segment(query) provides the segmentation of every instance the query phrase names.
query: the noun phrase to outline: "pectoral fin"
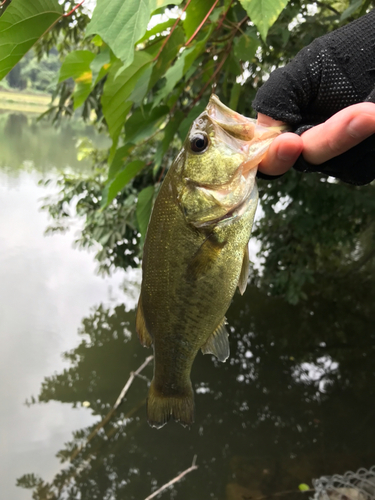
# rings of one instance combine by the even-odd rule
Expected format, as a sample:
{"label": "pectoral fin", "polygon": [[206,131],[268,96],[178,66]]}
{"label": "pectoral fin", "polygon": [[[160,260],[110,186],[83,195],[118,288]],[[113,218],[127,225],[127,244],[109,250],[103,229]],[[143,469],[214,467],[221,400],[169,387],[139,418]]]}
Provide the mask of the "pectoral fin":
{"label": "pectoral fin", "polygon": [[249,272],[249,254],[248,247],[247,245],[244,254],[242,266],[239,279],[238,286],[241,295],[243,295],[246,289],[247,285],[248,278]]}
{"label": "pectoral fin", "polygon": [[142,296],[140,296],[138,304],[138,307],[136,317],[136,330],[140,341],[142,345],[146,347],[150,347],[151,346],[153,342],[151,337],[146,327],[146,326],[143,313],[142,300]]}
{"label": "pectoral fin", "polygon": [[217,357],[219,361],[225,362],[229,356],[230,352],[229,350],[228,333],[225,327],[226,321],[224,317],[219,325],[207,341],[201,348],[203,354],[213,354]]}
{"label": "pectoral fin", "polygon": [[211,234],[203,243],[192,258],[187,268],[187,278],[195,280],[204,274],[210,269],[217,259],[220,252],[224,246],[225,246],[226,242],[219,242],[214,234]]}

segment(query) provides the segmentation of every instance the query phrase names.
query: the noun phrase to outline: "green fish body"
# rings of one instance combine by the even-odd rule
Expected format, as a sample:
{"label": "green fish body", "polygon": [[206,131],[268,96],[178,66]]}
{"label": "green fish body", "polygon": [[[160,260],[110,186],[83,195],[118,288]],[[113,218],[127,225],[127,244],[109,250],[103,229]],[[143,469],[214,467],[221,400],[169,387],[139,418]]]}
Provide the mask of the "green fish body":
{"label": "green fish body", "polygon": [[190,374],[193,362],[199,350],[216,355],[219,360],[225,361],[229,355],[228,335],[225,326],[225,315],[238,285],[242,294],[246,287],[249,267],[248,244],[258,199],[255,180],[256,168],[278,131],[257,127],[252,120],[241,116],[225,107],[216,96],[212,96],[206,110],[194,122],[182,149],[165,178],[155,202],[146,236],[142,266],[143,276],[137,315],[137,331],[143,345],[154,347],[154,374],[147,402],[148,421],[152,426],[161,427],[172,417],[186,426],[194,422],[194,400]]}

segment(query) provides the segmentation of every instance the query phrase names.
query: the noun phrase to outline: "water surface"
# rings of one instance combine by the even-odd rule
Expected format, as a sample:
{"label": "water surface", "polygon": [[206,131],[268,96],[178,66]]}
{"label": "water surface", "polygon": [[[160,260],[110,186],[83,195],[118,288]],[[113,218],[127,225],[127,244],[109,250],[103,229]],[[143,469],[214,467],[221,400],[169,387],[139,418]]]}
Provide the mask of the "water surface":
{"label": "water surface", "polygon": [[[3,168],[0,185],[3,208],[0,215],[0,315],[2,395],[1,418],[1,481],[7,498],[31,498],[32,490],[13,487],[17,478],[24,487],[39,484],[39,492],[34,491],[35,498],[46,498],[46,492],[58,498],[141,500],[190,465],[195,454],[199,468],[160,497],[167,499],[189,500],[193,499],[244,500],[296,489],[301,482],[311,485],[312,478],[373,465],[375,461],[375,320],[375,289],[372,276],[359,287],[354,273],[341,282],[333,283],[329,293],[317,282],[309,289],[307,300],[293,307],[250,286],[242,297],[237,293],[227,314],[230,330],[231,358],[223,365],[210,356],[198,355],[193,368],[192,379],[196,394],[196,423],[188,430],[173,422],[158,431],[146,424],[145,408],[148,381],[137,377],[119,409],[93,439],[86,440],[99,421],[107,415],[129,376],[151,352],[139,345],[134,329],[137,288],[133,283],[140,274],[119,273],[106,280],[96,277],[92,254],[71,249],[72,235],[42,237],[48,219],[38,209],[42,188],[37,186],[37,179],[54,165],[53,158],[38,156],[38,149],[32,141],[12,167]],[[75,132],[71,131],[71,141],[65,137],[61,146],[66,159],[55,158],[60,167],[82,168],[73,162],[74,154],[66,145],[73,144]],[[31,158],[34,164],[30,171],[18,167]],[[149,380],[152,375],[151,364],[142,372]],[[36,402],[27,407],[23,402],[33,396]],[[301,498],[301,493],[289,494],[285,498]],[[55,453],[65,462],[60,465]],[[124,281],[125,290],[118,287]]]}

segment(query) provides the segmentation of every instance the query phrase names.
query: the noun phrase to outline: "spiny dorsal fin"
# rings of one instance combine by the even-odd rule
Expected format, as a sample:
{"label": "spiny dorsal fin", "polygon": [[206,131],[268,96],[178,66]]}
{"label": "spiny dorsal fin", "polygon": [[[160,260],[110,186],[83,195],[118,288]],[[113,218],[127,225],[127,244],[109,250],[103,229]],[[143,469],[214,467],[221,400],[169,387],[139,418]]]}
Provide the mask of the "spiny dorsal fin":
{"label": "spiny dorsal fin", "polygon": [[146,347],[150,347],[152,344],[152,339],[146,327],[143,313],[142,302],[142,296],[140,295],[139,299],[137,312],[136,317],[136,330],[140,341],[142,345]]}
{"label": "spiny dorsal fin", "polygon": [[211,233],[203,243],[192,258],[187,268],[187,275],[188,279],[196,280],[203,275],[210,269],[215,262],[226,243],[226,241],[222,242],[217,241],[215,234]]}
{"label": "spiny dorsal fin", "polygon": [[225,327],[226,322],[226,318],[223,319],[204,345],[201,348],[203,354],[212,354],[216,356],[219,361],[225,362],[229,356],[230,352],[229,350],[228,333]]}
{"label": "spiny dorsal fin", "polygon": [[241,295],[243,295],[246,289],[248,280],[249,270],[249,254],[248,247],[247,244],[245,249],[242,266],[239,279],[238,286]]}

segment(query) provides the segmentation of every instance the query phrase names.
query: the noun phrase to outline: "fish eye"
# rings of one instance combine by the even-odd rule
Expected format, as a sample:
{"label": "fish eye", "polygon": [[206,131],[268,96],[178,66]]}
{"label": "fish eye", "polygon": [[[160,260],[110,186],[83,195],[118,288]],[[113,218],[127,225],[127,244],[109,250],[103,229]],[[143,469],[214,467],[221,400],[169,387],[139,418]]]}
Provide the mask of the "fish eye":
{"label": "fish eye", "polygon": [[196,153],[200,153],[204,152],[207,148],[209,143],[208,137],[204,134],[202,133],[198,133],[191,137],[190,142],[190,146],[192,151]]}

